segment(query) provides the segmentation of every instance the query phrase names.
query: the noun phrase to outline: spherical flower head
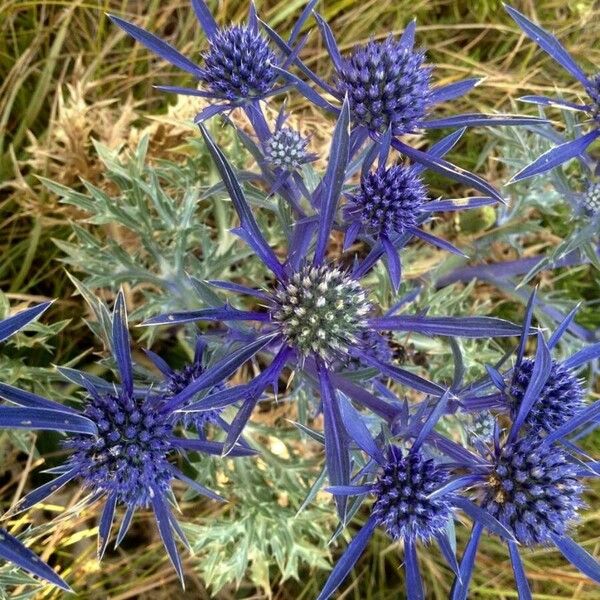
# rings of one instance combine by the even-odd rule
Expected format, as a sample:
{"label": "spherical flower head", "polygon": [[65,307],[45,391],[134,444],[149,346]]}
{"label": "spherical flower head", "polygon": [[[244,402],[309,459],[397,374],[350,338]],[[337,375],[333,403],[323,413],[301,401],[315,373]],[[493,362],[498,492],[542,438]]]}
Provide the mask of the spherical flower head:
{"label": "spherical flower head", "polygon": [[[166,396],[171,397],[175,396],[195,380],[203,373],[204,369],[201,362],[194,361],[177,371],[173,371],[166,381]],[[182,415],[181,420],[182,424],[187,428],[194,426],[200,433],[207,425],[217,423],[221,413],[221,409],[213,409],[205,411],[185,413],[187,412],[177,413]]]}
{"label": "spherical flower head", "polygon": [[427,199],[427,193],[426,188],[422,181],[412,168],[401,165],[396,165],[389,168],[381,167],[368,172],[361,178],[360,187],[358,193],[351,197],[345,209],[346,217],[350,220],[360,220],[370,233],[388,236],[393,233],[400,234],[417,225],[417,219],[422,208]]}
{"label": "spherical flower head", "polygon": [[600,182],[594,182],[589,185],[587,189],[583,194],[582,201],[582,208],[586,215],[590,217],[596,217],[600,215]]}
{"label": "spherical flower head", "polygon": [[338,91],[343,96],[348,94],[353,119],[355,123],[367,127],[370,131],[383,133],[391,126],[393,133],[399,135],[413,132],[419,128],[421,122],[427,113],[431,100],[431,67],[424,65],[425,56],[423,51],[414,51],[404,47],[390,36],[383,42],[372,41],[354,50],[349,59],[344,60],[338,75]]}
{"label": "spherical flower head", "polygon": [[69,463],[79,471],[84,484],[94,492],[110,494],[116,492],[118,501],[131,506],[149,505],[151,489],[167,492],[172,478],[170,465],[167,458],[172,449],[169,439],[172,432],[171,416],[161,408],[161,398],[154,396],[143,398],[128,397],[123,391],[118,393],[100,395],[90,398],[83,414],[97,424],[98,436],[73,436],[66,444],[74,450]]}
{"label": "spherical flower head", "polygon": [[371,511],[377,522],[394,540],[403,539],[428,541],[434,535],[443,531],[452,515],[452,505],[448,496],[441,496],[430,500],[426,497],[446,482],[447,476],[444,471],[437,467],[432,459],[427,459],[419,452],[403,454],[399,447],[393,445],[388,452],[387,461],[377,479],[373,492],[377,497]]}
{"label": "spherical flower head", "polygon": [[272,318],[278,325],[287,343],[303,356],[315,354],[327,360],[332,359],[336,355],[347,353],[350,348],[358,343],[358,338],[365,329],[365,317],[371,308],[367,295],[358,282],[350,277],[340,269],[326,265],[318,266],[306,265],[279,286],[274,296],[274,307]]}
{"label": "spherical flower head", "polygon": [[299,168],[310,159],[307,150],[309,141],[297,131],[291,128],[283,127],[275,132],[265,143],[265,155],[268,162],[274,167],[282,169],[286,171],[293,171]]}
{"label": "spherical flower head", "polygon": [[[544,430],[548,432],[555,430],[585,407],[584,399],[585,394],[580,382],[572,370],[565,367],[559,362],[553,361],[548,379],[531,409],[525,423],[534,430]],[[532,375],[534,365],[534,361],[530,359],[524,359],[519,367],[515,369],[509,392],[512,399],[512,413],[517,413]]]}
{"label": "spherical flower head", "polygon": [[270,90],[276,78],[276,74],[272,66],[278,62],[264,37],[250,27],[232,26],[232,27],[220,29],[210,41],[210,49],[203,54],[204,62],[203,74],[200,78],[209,88],[212,92],[231,101],[245,100],[261,96]]}
{"label": "spherical flower head", "polygon": [[577,520],[577,511],[583,504],[581,499],[582,487],[577,478],[576,469],[562,449],[553,445],[542,445],[542,439],[536,436],[527,436],[505,445],[500,449],[495,459],[493,469],[486,483],[486,493],[483,504],[485,508],[513,533],[518,542],[526,546],[531,546],[551,542],[551,534],[563,535],[571,523]]}

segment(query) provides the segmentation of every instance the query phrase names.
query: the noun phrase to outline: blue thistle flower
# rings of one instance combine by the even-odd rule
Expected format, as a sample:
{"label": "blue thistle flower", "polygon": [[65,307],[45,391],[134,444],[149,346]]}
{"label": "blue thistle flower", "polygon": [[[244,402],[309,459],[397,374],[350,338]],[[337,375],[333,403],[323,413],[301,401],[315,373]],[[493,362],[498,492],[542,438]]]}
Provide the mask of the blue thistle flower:
{"label": "blue thistle flower", "polygon": [[[244,321],[258,325],[245,359],[264,348],[274,355],[271,363],[252,382],[209,395],[198,402],[185,406],[201,384],[205,386],[210,370],[172,399],[171,404],[184,411],[206,410],[229,405],[243,399],[244,403],[231,425],[226,444],[228,448],[238,438],[260,396],[269,384],[275,385],[280,373],[289,361],[293,368],[299,367],[319,382],[325,420],[326,451],[330,480],[335,485],[348,483],[350,477],[348,451],[353,435],[341,418],[336,387],[344,386],[344,378],[336,378],[335,368],[344,362],[338,358],[349,355],[404,384],[428,394],[441,395],[443,388],[405,370],[379,361],[364,342],[366,331],[414,331],[430,335],[455,335],[472,337],[515,334],[519,329],[507,321],[491,318],[457,318],[396,315],[378,316],[360,280],[375,263],[369,259],[348,272],[326,259],[326,252],[349,159],[349,104],[345,102],[333,135],[331,156],[324,178],[311,196],[311,205],[319,207],[319,219],[299,220],[292,234],[286,263],[282,264],[268,244],[256,222],[233,170],[203,127],[202,133],[240,218],[241,225],[235,231],[256,253],[273,274],[276,282],[270,291],[258,290],[238,285],[215,283],[229,290],[259,299],[266,310],[256,311],[238,310],[227,304],[220,307],[165,314],[149,319],[144,325],[166,325],[198,321]],[[394,418],[397,410],[378,398],[370,398],[368,407],[387,419]],[[313,239],[315,249],[311,260],[306,256]],[[354,396],[362,403],[365,396],[358,392]]]}
{"label": "blue thistle flower", "polygon": [[[72,591],[68,584],[34,553],[19,540],[4,529],[0,528],[0,558],[15,565],[44,580],[66,591]],[[64,417],[64,412],[47,408],[49,401],[42,404],[44,408],[29,408],[27,419],[24,409],[0,406],[0,428],[13,428],[19,424],[23,427],[23,422],[34,416],[43,419],[47,423],[59,417]],[[0,342],[3,342],[35,320],[48,309],[52,302],[46,302],[29,308],[0,321]],[[81,429],[81,422],[73,429],[76,431]],[[28,396],[27,392],[22,392],[23,395]]]}
{"label": "blue thistle flower", "polygon": [[591,100],[590,104],[580,104],[543,96],[523,96],[521,100],[543,106],[553,106],[585,114],[592,126],[591,130],[572,140],[562,143],[546,152],[513,176],[511,182],[519,181],[545,172],[585,153],[586,149],[600,136],[600,73],[588,77],[576,63],[558,39],[530,20],[514,8],[505,4],[505,9],[523,32],[573,77],[580,82]]}
{"label": "blue thistle flower", "polygon": [[428,496],[448,482],[448,472],[437,465],[433,459],[424,457],[422,453],[408,453],[404,455],[400,447],[392,445],[388,450],[387,460],[373,485],[372,493],[376,497],[371,512],[378,525],[383,528],[393,540],[427,541],[443,533],[452,515],[451,497],[444,496],[431,499]]}
{"label": "blue thistle flower", "polygon": [[582,209],[588,217],[596,218],[600,217],[600,182],[591,182],[583,194],[581,201]]}
{"label": "blue thistle flower", "polygon": [[497,448],[491,461],[492,467],[487,479],[482,485],[484,496],[481,504],[515,535],[518,542],[524,546],[531,546],[550,543],[554,535],[562,536],[578,519],[578,510],[583,507],[582,494],[583,488],[578,478],[578,469],[569,459],[567,453],[556,446],[542,444],[542,439],[534,436],[526,436]]}
{"label": "blue thistle flower", "polygon": [[278,59],[270,48],[266,39],[252,26],[233,26],[223,29],[219,29],[209,41],[209,50],[203,54],[204,64],[200,81],[218,97],[223,97],[233,102],[265,97],[271,89],[277,76],[272,67]]}
{"label": "blue thistle flower", "polygon": [[[488,365],[489,382],[481,386],[476,394],[470,389],[461,402],[466,410],[481,410],[497,408],[508,410],[513,418],[519,423],[519,427],[524,424],[535,431],[553,432],[578,415],[586,411],[585,392],[576,372],[588,362],[600,357],[600,343],[591,344],[562,361],[552,359],[551,351],[560,341],[565,332],[571,327],[577,311],[577,307],[569,313],[559,325],[548,341],[538,331],[538,345],[535,357],[525,358],[526,342],[532,332],[531,324],[537,296],[534,290],[529,299],[514,367],[503,374]],[[478,394],[487,386],[496,386],[498,392],[483,397]]]}
{"label": "blue thistle flower", "polygon": [[[481,444],[477,445],[486,466],[479,464],[471,471],[479,481],[472,483],[482,506],[514,534],[516,541],[507,541],[519,597],[530,599],[531,595],[520,557],[517,542],[526,547],[542,544],[553,544],[572,564],[589,577],[600,583],[600,563],[568,536],[569,528],[578,521],[578,511],[583,505],[581,498],[583,487],[580,480],[584,477],[599,477],[597,462],[586,463],[574,455],[581,451],[567,438],[579,428],[595,421],[600,414],[600,401],[574,411],[569,418],[562,418],[558,412],[549,412],[549,421],[544,420],[542,411],[531,412],[535,406],[552,406],[556,400],[552,397],[554,378],[558,374],[559,383],[573,385],[572,375],[557,367],[550,357],[549,345],[554,345],[567,328],[574,315],[574,310],[551,337],[549,344],[538,333],[538,344],[530,375],[522,375],[519,381],[527,386],[521,393],[520,405],[513,412],[513,420],[504,440],[501,444],[499,429],[496,425],[492,449]],[[462,600],[467,598],[469,582],[482,527],[476,523],[464,553],[459,575],[453,586],[452,600]],[[559,367],[573,369],[600,355],[600,343],[579,351]],[[525,320],[524,332],[529,332],[535,297],[531,296]],[[498,387],[504,387],[502,375],[490,368],[490,376]],[[518,350],[517,371],[523,366],[524,336]],[[464,464],[465,469],[469,472],[469,464]]]}
{"label": "blue thistle flower", "polygon": [[[384,253],[387,258],[387,267],[391,282],[395,290],[399,288],[402,266],[398,252],[414,237],[457,255],[464,256],[463,252],[450,243],[420,228],[437,212],[466,210],[495,203],[495,199],[488,197],[476,197],[429,201],[427,188],[421,176],[425,168],[421,165],[410,165],[396,164],[386,168],[389,147],[384,140],[379,151],[379,166],[370,169],[367,160],[364,165],[359,185],[355,193],[347,194],[348,201],[343,209],[346,226],[344,245],[346,250],[361,233],[372,246],[372,258]],[[442,156],[454,146],[465,130],[451,134],[430,148],[430,155]]]}
{"label": "blue thistle flower", "polygon": [[[572,369],[559,362],[552,360],[548,377],[529,413],[526,422],[528,426],[549,431],[556,429],[585,407],[585,392],[581,383]],[[535,365],[535,360],[526,357],[514,371],[506,399],[512,404],[511,409],[512,413],[516,415],[522,403],[530,382]]]}
{"label": "blue thistle flower", "polygon": [[388,168],[380,166],[376,169],[368,172],[361,177],[359,190],[356,194],[352,195],[344,208],[346,217],[350,221],[359,220],[368,232],[372,233],[378,237],[383,236],[387,237],[411,231],[418,225],[418,217],[428,199],[426,187],[416,169],[399,165],[394,165]]}
{"label": "blue thistle flower", "polygon": [[[209,49],[202,54],[203,66],[194,63],[170,45],[147,31],[114,15],[108,15],[112,21],[137,41],[165,60],[195,77],[202,85],[202,89],[171,86],[158,86],[162,91],[204,98],[215,101],[197,115],[195,121],[199,123],[215,115],[239,106],[244,107],[280,92],[283,87],[275,85],[278,74],[275,70],[276,65],[286,65],[284,61],[271,49],[267,40],[260,32],[255,7],[251,2],[247,25],[221,28],[217,25],[204,0],[192,0],[193,9],[208,39]],[[288,44],[293,44],[311,11],[305,9],[294,28]]]}
{"label": "blue thistle flower", "polygon": [[[152,351],[146,350],[146,355],[163,375],[164,379],[161,385],[165,398],[172,398],[176,396],[205,372],[204,355],[206,348],[206,344],[201,336],[197,336],[193,360],[188,364],[177,370],[173,369],[159,356]],[[185,412],[179,413],[181,422],[186,429],[195,428],[199,436],[204,437],[205,428],[210,425],[217,425],[226,430],[228,425],[221,417],[222,409],[218,408],[201,412]],[[208,392],[224,389],[222,385],[217,384]]]}
{"label": "blue thistle flower", "polygon": [[302,165],[314,160],[316,156],[308,152],[309,139],[301,135],[301,133],[289,127],[281,126],[264,142],[265,158],[270,165],[274,168],[290,172],[298,170]]}
{"label": "blue thistle flower", "polygon": [[[118,293],[113,311],[111,344],[122,383],[117,385],[72,369],[59,369],[65,377],[83,386],[87,392],[86,402],[82,413],[56,403],[51,404],[60,408],[53,411],[57,416],[51,427],[30,407],[48,407],[51,401],[0,383],[0,396],[24,408],[11,409],[30,412],[29,418],[20,422],[20,428],[45,428],[68,432],[77,431],[71,423],[81,423],[80,431],[67,436],[64,445],[72,451],[65,464],[51,470],[57,477],[26,495],[9,513],[14,514],[31,508],[72,480],[79,480],[90,493],[87,503],[105,499],[99,527],[98,558],[102,558],[109,540],[117,505],[123,505],[126,511],[117,536],[117,546],[126,534],[136,510],[141,507],[152,507],[160,534],[170,559],[183,583],[182,564],[176,547],[173,531],[188,545],[183,534],[169,507],[172,481],[178,478],[199,494],[221,501],[221,497],[184,474],[170,461],[176,453],[190,451],[221,455],[222,443],[177,437],[175,427],[179,416],[170,406],[169,397],[150,388],[134,387],[127,318],[123,293]],[[231,449],[231,456],[246,456],[254,453],[246,447],[236,446]]]}
{"label": "blue thistle flower", "polygon": [[425,51],[415,51],[406,44],[389,36],[384,42],[369,41],[366,45],[355,48],[349,58],[343,58],[338,68],[336,89],[340,97],[348,95],[352,117],[356,124],[366,127],[369,131],[383,133],[390,127],[394,135],[401,135],[417,131],[428,112],[433,101],[431,79],[432,67],[425,65]]}

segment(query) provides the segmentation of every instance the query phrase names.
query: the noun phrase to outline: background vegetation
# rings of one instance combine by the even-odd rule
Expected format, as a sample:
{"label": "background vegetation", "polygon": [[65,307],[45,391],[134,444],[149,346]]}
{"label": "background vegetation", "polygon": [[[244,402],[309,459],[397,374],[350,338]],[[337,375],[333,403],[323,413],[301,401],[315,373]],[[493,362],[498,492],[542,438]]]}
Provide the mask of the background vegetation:
{"label": "background vegetation", "polygon": [[[64,269],[65,248],[76,241],[71,224],[76,221],[108,245],[113,239],[128,252],[133,251],[123,230],[102,222],[84,222],[84,212],[64,202],[39,180],[45,178],[82,190],[84,179],[110,194],[116,193],[93,141],[114,152],[134,151],[144,135],[149,139],[148,163],[195,164],[202,182],[210,181],[208,162],[188,140],[197,134],[185,122],[194,113],[193,105],[153,90],[154,83],[190,83],[112,26],[104,14],[110,11],[153,30],[193,58],[205,45],[188,0],[30,0],[0,0],[0,287],[13,307],[22,302],[58,298],[44,322],[51,323],[71,319],[66,335],[44,336],[44,342],[29,348],[25,342],[2,352],[24,352],[33,366],[77,360],[80,368],[91,365],[95,356],[89,353],[89,333],[80,318],[89,312]],[[419,20],[418,42],[427,48],[439,82],[475,75],[487,77],[483,85],[452,107],[456,112],[511,110],[511,100],[525,93],[570,92],[573,82],[517,31],[497,0],[325,0],[320,7],[345,50],[376,35],[400,32],[413,15]],[[288,574],[300,576],[281,583],[280,566],[274,548],[264,547],[263,558],[271,561],[271,569],[247,571],[241,564],[239,585],[232,581],[215,594],[204,583],[218,576],[219,561],[211,566],[199,545],[197,558],[189,559],[199,576],[193,576],[182,594],[155,537],[149,543],[143,520],[136,524],[136,534],[123,550],[109,554],[100,567],[94,557],[94,514],[65,520],[51,535],[41,529],[43,557],[67,567],[64,572],[85,598],[264,598],[312,598],[326,575],[327,550],[312,560],[312,570],[301,560]],[[600,63],[600,7],[593,1],[532,0],[512,3],[558,34],[584,69],[594,73]],[[523,244],[515,245],[500,234],[488,246],[494,261],[542,253],[562,238],[569,213],[566,204],[545,205],[543,195],[552,193],[541,183],[522,192],[532,194],[531,203],[520,215],[521,222],[535,222]],[[356,579],[343,597],[365,600],[385,599],[399,593],[399,558],[382,534],[356,567]],[[525,562],[538,598],[597,598],[597,589],[565,565],[556,552],[542,549],[526,556]],[[0,502],[6,508],[37,480],[30,473],[43,463],[41,456],[25,452],[34,438],[27,437],[28,446],[1,437]],[[598,272],[587,266],[541,274],[537,279],[542,291],[561,307],[583,299],[598,302],[600,286]],[[451,157],[463,167],[476,169],[500,186],[507,172],[500,159],[510,145],[482,130],[468,135]],[[508,558],[500,545],[488,540],[478,562],[473,598],[516,598]],[[273,531],[291,531],[301,551],[302,536],[310,537],[309,524],[321,520],[325,529],[333,527],[327,498],[322,498],[307,516],[295,518],[297,506],[290,506],[286,521],[272,522]],[[484,210],[468,221],[451,219],[444,223],[444,235],[462,247],[495,230],[495,222]],[[280,31],[287,31],[305,0],[256,0],[260,15]],[[466,307],[484,303],[500,314],[518,319],[521,307],[488,284],[477,284]],[[220,536],[214,505],[187,502],[183,512],[194,517],[199,536]],[[330,124],[295,96],[294,113],[315,138],[315,146],[328,139]],[[451,577],[433,554],[424,558],[424,571],[432,597],[444,598]],[[600,510],[588,512],[579,537],[596,556],[600,550]],[[247,0],[222,0],[211,3],[219,22],[241,20],[247,11]],[[309,65],[324,75],[330,67],[317,32],[313,32],[303,53]],[[38,525],[60,513],[64,505],[74,506],[79,499],[70,489],[34,515]],[[410,278],[420,278],[435,265],[435,257],[412,252],[405,271]],[[584,309],[580,322],[593,329],[600,326],[597,304]],[[37,450],[57,448],[53,436],[39,436]],[[278,456],[295,457],[274,444],[271,468],[277,473]],[[260,415],[258,426],[274,422],[280,415]],[[588,441],[591,453],[600,451],[600,435]],[[590,505],[599,507],[598,489],[588,497]],[[130,308],[144,296],[130,290]],[[297,480],[299,499],[310,482]],[[57,597],[57,593],[47,589],[35,597]],[[256,490],[263,484],[259,478],[248,483]],[[260,498],[257,510],[274,498]],[[172,353],[176,360],[182,350],[174,348]],[[25,521],[11,523],[17,530]],[[480,158],[491,148],[490,158]]]}

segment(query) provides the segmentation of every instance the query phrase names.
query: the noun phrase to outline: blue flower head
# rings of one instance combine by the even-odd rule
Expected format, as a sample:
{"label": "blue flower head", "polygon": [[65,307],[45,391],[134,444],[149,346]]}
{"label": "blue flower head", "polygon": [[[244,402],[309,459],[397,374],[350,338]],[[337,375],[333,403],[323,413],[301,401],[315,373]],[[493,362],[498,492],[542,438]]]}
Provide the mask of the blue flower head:
{"label": "blue flower head", "polygon": [[580,194],[578,198],[579,202],[578,203],[583,213],[588,217],[594,219],[600,219],[600,181],[591,181],[584,192]]}
{"label": "blue flower head", "polygon": [[[410,600],[424,598],[416,551],[418,543],[436,542],[450,567],[458,574],[458,564],[455,556],[451,534],[455,512],[461,510],[477,523],[512,541],[515,537],[498,519],[460,494],[460,490],[470,486],[478,479],[473,476],[454,477],[448,459],[439,451],[455,445],[434,431],[437,420],[446,412],[452,393],[446,392],[441,398],[434,400],[433,404],[425,403],[410,416],[407,411],[394,426],[404,439],[415,438],[406,450],[392,442],[383,453],[374,442],[370,448],[364,439],[361,445],[372,461],[354,477],[351,485],[333,486],[328,489],[336,496],[357,496],[359,502],[369,496],[374,497],[367,522],[354,538],[332,571],[317,600],[326,600],[339,587],[354,565],[378,526],[384,529],[393,540],[403,542],[406,579],[405,596]],[[463,461],[466,454],[469,466],[477,466],[477,460],[459,446],[459,458]],[[359,482],[374,472],[377,467],[374,482],[364,484]],[[429,444],[437,450],[436,457],[431,454]]]}
{"label": "blue flower head", "polygon": [[389,127],[396,136],[414,132],[420,127],[433,102],[431,77],[432,67],[425,65],[425,54],[423,50],[416,51],[407,43],[389,36],[384,42],[371,41],[353,50],[349,58],[342,58],[338,68],[336,89],[340,97],[348,95],[353,120],[371,131],[384,133]]}
{"label": "blue flower head", "polygon": [[264,143],[265,158],[272,167],[286,171],[296,171],[303,165],[315,159],[315,155],[308,152],[309,139],[305,137],[298,131],[290,127],[280,126]]}
{"label": "blue flower head", "polygon": [[541,443],[542,439],[535,436],[527,436],[507,443],[495,449],[490,472],[483,486],[484,494],[482,505],[514,534],[519,543],[525,546],[551,543],[553,536],[562,536],[578,519],[578,510],[583,506],[582,495],[583,487],[579,480],[577,467],[560,447]]}
{"label": "blue flower head", "polygon": [[269,46],[267,41],[259,32],[257,28],[250,25],[221,28],[209,39],[209,50],[203,54],[204,64],[199,79],[216,97],[220,96],[234,102],[263,97],[270,91],[277,76],[272,67],[277,62],[277,58]]}
{"label": "blue flower head", "polygon": [[[206,346],[205,342],[201,336],[197,336],[193,360],[178,370],[172,368],[159,356],[152,351],[146,350],[147,355],[164,377],[161,388],[164,393],[165,398],[172,398],[176,396],[188,386],[199,378],[205,372],[204,357]],[[222,408],[198,412],[178,412],[182,425],[187,429],[194,427],[199,435],[203,438],[207,425],[216,425],[225,428],[226,424],[221,417]],[[213,392],[223,388],[220,384],[212,387]]]}
{"label": "blue flower head", "polygon": [[539,331],[537,349],[534,357],[525,357],[526,342],[532,332],[531,324],[536,303],[536,294],[534,290],[529,299],[514,367],[503,374],[491,366],[487,367],[490,377],[490,385],[497,387],[497,393],[482,397],[472,394],[464,400],[464,407],[468,410],[472,409],[476,410],[497,408],[507,410],[518,423],[520,428],[524,424],[533,430],[551,432],[557,430],[576,416],[586,411],[585,390],[576,372],[589,362],[600,357],[600,343],[591,344],[561,361],[552,358],[551,353],[563,336],[572,326],[578,307],[572,310],[558,326],[548,340]]}
{"label": "blue flower head", "polygon": [[[66,591],[72,591],[68,584],[34,553],[19,540],[4,529],[0,528],[0,558],[6,561],[18,566],[32,574]],[[0,342],[3,342],[35,320],[48,309],[51,303],[47,302],[32,307],[0,321]],[[0,428],[13,428],[27,419],[24,410],[19,408],[0,406]],[[38,410],[38,415],[51,419],[59,414],[49,409]]]}
{"label": "blue flower head", "polygon": [[[596,343],[576,353],[561,364],[551,359],[550,350],[569,327],[575,315],[573,310],[548,341],[539,332],[535,358],[524,359],[526,340],[530,330],[535,297],[531,294],[511,385],[507,388],[502,375],[492,367],[487,370],[501,394],[487,396],[492,406],[495,400],[510,401],[511,425],[501,441],[499,425],[495,429],[493,443],[475,444],[486,465],[478,464],[473,471],[472,488],[482,506],[513,534],[515,540],[507,542],[520,598],[530,598],[530,592],[516,542],[525,547],[552,544],[575,566],[593,580],[600,582],[600,564],[569,537],[569,529],[579,521],[578,511],[582,507],[583,477],[599,477],[598,463],[587,463],[576,454],[584,455],[568,437],[580,428],[594,422],[600,414],[600,400],[588,406],[583,403],[583,391],[573,372],[588,361],[600,356],[600,344]],[[468,585],[482,528],[475,524],[464,555],[459,577],[453,586],[452,600],[467,599]],[[485,398],[473,397],[464,401],[486,407]]]}
{"label": "blue flower head", "polygon": [[553,106],[581,113],[587,117],[587,121],[591,126],[591,130],[572,140],[564,142],[546,152],[513,176],[511,182],[522,180],[545,172],[585,153],[586,149],[600,136],[600,72],[589,77],[583,72],[557,38],[537,25],[511,6],[505,5],[506,10],[523,32],[573,77],[579,81],[590,98],[591,102],[587,104],[575,103],[544,96],[523,96],[521,100],[543,106]]}
{"label": "blue flower head", "polygon": [[430,499],[429,496],[448,481],[448,472],[437,465],[433,459],[425,457],[422,452],[413,452],[403,453],[400,447],[393,445],[388,450],[387,458],[372,488],[375,499],[371,512],[379,526],[385,529],[389,536],[395,540],[414,540],[427,541],[442,534],[452,516],[452,507],[451,498],[442,496]]}
{"label": "blue flower head", "polygon": [[[143,29],[116,16],[109,15],[110,19],[137,41],[168,62],[194,76],[202,85],[202,89],[171,86],[157,86],[163,91],[205,98],[214,102],[196,115],[196,122],[200,122],[216,114],[263,99],[280,91],[275,85],[278,76],[276,65],[286,65],[269,45],[268,41],[260,32],[255,7],[251,1],[247,24],[223,27],[217,25],[204,0],[192,0],[193,9],[207,37],[209,46],[208,50],[202,53],[203,64],[199,65],[190,60],[164,41]],[[311,11],[305,9],[295,26],[289,41],[292,45]]]}
{"label": "blue flower head", "polygon": [[416,169],[399,165],[395,165],[388,168],[381,166],[364,174],[361,178],[358,192],[351,196],[344,209],[347,220],[352,221],[356,220],[360,221],[367,231],[379,237],[384,236],[389,237],[411,231],[418,225],[418,217],[428,199],[426,187]]}
{"label": "blue flower head", "polygon": [[[450,243],[422,229],[422,225],[430,221],[435,212],[465,210],[495,203],[492,197],[476,197],[429,201],[428,190],[422,179],[423,165],[394,164],[388,167],[386,163],[389,148],[388,139],[381,142],[378,167],[369,168],[368,161],[364,162],[359,186],[356,191],[347,195],[348,200],[343,209],[346,227],[344,246],[346,250],[359,236],[369,243],[375,251],[384,252],[388,259],[387,264],[391,282],[395,289],[399,286],[401,273],[399,251],[414,237],[457,255],[465,256],[463,252]],[[441,157],[452,148],[461,137],[464,130],[449,135],[430,148],[430,155]]]}
{"label": "blue flower head", "polygon": [[[173,532],[187,545],[185,538],[170,509],[171,483],[176,479],[183,481],[193,490],[216,500],[223,499],[183,473],[171,462],[176,454],[188,451],[221,454],[223,447],[221,443],[178,436],[176,426],[180,416],[170,404],[171,396],[153,389],[134,386],[127,318],[123,293],[118,293],[113,312],[111,345],[122,383],[117,385],[72,369],[59,369],[64,376],[84,387],[87,392],[84,408],[81,412],[5,385],[0,384],[0,396],[24,408],[17,409],[28,415],[26,420],[21,416],[20,428],[47,429],[70,432],[63,444],[72,451],[65,464],[51,470],[59,476],[29,493],[15,506],[11,513],[21,512],[39,503],[72,480],[79,480],[89,493],[88,503],[103,499],[104,505],[99,527],[98,556],[102,557],[108,544],[117,506],[122,504],[126,510],[117,537],[117,546],[126,534],[136,510],[141,507],[152,507],[166,551],[183,582],[183,571]],[[235,446],[231,450],[231,456],[246,456],[254,453],[247,448]],[[54,413],[52,421],[45,415],[49,412]]]}

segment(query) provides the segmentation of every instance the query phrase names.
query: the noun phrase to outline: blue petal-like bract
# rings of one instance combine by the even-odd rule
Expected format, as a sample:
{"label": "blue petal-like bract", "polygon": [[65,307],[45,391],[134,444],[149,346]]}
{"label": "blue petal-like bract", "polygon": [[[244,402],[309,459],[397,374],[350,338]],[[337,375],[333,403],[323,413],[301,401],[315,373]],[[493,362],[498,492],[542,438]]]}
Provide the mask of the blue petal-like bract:
{"label": "blue petal-like bract", "polygon": [[344,176],[349,157],[349,131],[350,117],[348,100],[345,99],[333,134],[329,159],[324,177],[316,193],[320,193],[321,204],[320,209],[320,220],[314,257],[314,265],[320,265],[324,258],[335,216],[336,210],[344,181]]}
{"label": "blue petal-like bract", "polygon": [[122,289],[118,294],[115,303],[113,312],[112,339],[113,349],[123,386],[127,394],[131,395],[133,392],[133,369],[131,359],[130,341],[128,329],[127,318],[124,295]]}
{"label": "blue petal-like bract", "polygon": [[139,27],[120,18],[114,15],[109,15],[109,18],[117,25],[131,36],[150,50],[177,67],[198,77],[202,76],[202,69],[183,55],[169,44],[152,34]]}
{"label": "blue petal-like bract", "polygon": [[587,77],[558,40],[539,26],[535,24],[514,8],[508,5],[504,4],[506,10],[527,36],[534,41],[566,70],[577,79],[586,87],[590,84]]}
{"label": "blue petal-like bract", "polygon": [[404,557],[406,577],[406,588],[407,600],[424,600],[424,594],[417,557],[416,546],[414,540],[406,540],[404,547]]}
{"label": "blue petal-like bract", "polygon": [[518,546],[515,542],[509,541],[507,544],[508,546],[511,562],[517,588],[518,596],[519,600],[531,600],[532,597],[527,579],[524,570],[522,561],[519,552]]}
{"label": "blue petal-like bract", "polygon": [[530,164],[514,175],[509,183],[514,183],[545,172],[564,163],[573,158],[582,155],[590,144],[600,137],[600,130],[595,129],[580,137],[557,146],[547,151]]}
{"label": "blue petal-like bract", "polygon": [[17,332],[36,319],[44,312],[48,309],[52,302],[45,302],[21,311],[14,315],[6,318],[0,321],[0,342],[4,341]]}
{"label": "blue petal-like bract", "polygon": [[0,558],[16,565],[62,589],[68,592],[73,592],[68,584],[60,577],[45,563],[35,554],[20,541],[3,529],[0,529]]}
{"label": "blue petal-like bract", "polygon": [[374,518],[370,518],[367,522],[351,541],[341,558],[340,558],[331,572],[328,579],[316,600],[327,600],[343,582],[364,550],[372,536],[376,526],[376,522]]}
{"label": "blue petal-like bract", "polygon": [[22,429],[33,430],[47,430],[76,433],[91,435],[97,435],[97,427],[92,421],[83,416],[64,411],[43,408],[19,407],[12,407],[0,406],[0,428]]}
{"label": "blue petal-like bract", "polygon": [[569,537],[565,536],[553,535],[553,541],[556,546],[569,562],[571,562],[577,569],[596,582],[600,584],[600,563],[591,555],[578,544]]}

